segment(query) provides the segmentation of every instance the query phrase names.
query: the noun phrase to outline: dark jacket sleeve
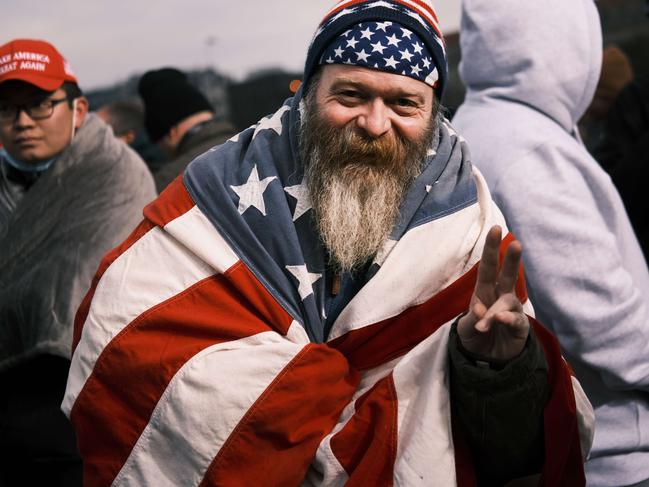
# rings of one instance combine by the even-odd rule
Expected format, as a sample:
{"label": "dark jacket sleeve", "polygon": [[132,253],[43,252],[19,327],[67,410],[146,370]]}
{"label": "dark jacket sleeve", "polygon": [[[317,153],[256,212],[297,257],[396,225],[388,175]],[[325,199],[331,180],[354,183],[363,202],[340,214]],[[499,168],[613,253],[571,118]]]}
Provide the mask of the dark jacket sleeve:
{"label": "dark jacket sleeve", "polygon": [[646,195],[646,182],[649,177],[649,77],[639,78],[625,87],[615,101],[609,112],[605,127],[603,139],[594,152],[594,156],[611,177],[623,201],[645,257],[649,261],[649,205]]}
{"label": "dark jacket sleeve", "polygon": [[449,343],[451,399],[453,414],[463,425],[472,454],[479,486],[498,486],[512,479],[540,472],[544,458],[543,423],[543,412],[549,393],[547,378],[548,365],[543,352],[532,330],[522,354],[510,361],[502,363],[485,361],[465,350],[458,339],[457,322],[452,327]]}

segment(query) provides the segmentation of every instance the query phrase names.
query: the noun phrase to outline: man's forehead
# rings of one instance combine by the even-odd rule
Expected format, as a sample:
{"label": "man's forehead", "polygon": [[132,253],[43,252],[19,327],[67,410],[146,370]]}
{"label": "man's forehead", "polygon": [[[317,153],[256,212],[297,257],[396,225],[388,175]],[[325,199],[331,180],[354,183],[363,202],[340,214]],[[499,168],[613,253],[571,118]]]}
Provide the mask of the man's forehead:
{"label": "man's forehead", "polygon": [[59,90],[56,90],[51,92],[43,90],[32,84],[18,80],[10,80],[0,84],[0,101],[16,103],[26,100],[30,100],[42,98],[46,98]]}
{"label": "man's forehead", "polygon": [[365,87],[369,89],[379,89],[382,91],[424,96],[427,97],[432,95],[433,91],[432,87],[421,81],[402,75],[364,67],[360,66],[350,65],[333,64],[323,66],[322,80],[331,87],[348,85],[352,86]]}

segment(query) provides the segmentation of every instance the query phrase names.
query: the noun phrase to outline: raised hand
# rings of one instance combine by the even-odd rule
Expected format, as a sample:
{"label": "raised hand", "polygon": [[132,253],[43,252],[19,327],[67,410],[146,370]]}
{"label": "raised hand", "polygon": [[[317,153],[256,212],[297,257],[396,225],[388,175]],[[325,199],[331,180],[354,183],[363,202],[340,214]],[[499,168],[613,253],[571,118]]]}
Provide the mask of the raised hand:
{"label": "raised hand", "polygon": [[500,272],[498,271],[499,251],[501,240],[501,227],[493,226],[488,233],[478,271],[477,281],[467,314],[460,318],[457,329],[462,345],[466,350],[489,359],[498,360],[511,360],[522,352],[529,334],[530,323],[523,311],[522,305],[515,293],[515,288],[522,251],[522,245],[517,241],[513,241],[508,246]]}

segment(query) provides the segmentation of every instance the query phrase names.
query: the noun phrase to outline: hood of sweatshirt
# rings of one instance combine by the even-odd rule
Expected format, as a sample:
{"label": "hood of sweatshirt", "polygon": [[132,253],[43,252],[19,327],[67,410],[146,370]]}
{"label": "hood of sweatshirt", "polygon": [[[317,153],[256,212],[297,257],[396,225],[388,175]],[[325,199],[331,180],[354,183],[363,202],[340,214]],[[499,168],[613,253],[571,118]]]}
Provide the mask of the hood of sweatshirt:
{"label": "hood of sweatshirt", "polygon": [[460,74],[467,89],[467,100],[488,97],[519,102],[543,113],[557,122],[567,131],[571,131],[592,100],[600,74],[602,58],[602,37],[599,16],[593,0],[547,0],[543,1],[517,0],[463,0],[460,40],[462,56]]}

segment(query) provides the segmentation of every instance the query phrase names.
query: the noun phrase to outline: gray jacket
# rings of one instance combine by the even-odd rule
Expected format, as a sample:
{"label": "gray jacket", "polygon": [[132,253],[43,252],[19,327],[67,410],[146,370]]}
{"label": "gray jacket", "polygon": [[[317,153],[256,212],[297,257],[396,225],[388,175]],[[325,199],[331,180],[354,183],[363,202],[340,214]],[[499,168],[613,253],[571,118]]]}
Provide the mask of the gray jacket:
{"label": "gray jacket", "polygon": [[596,428],[591,456],[586,466],[589,487],[609,487],[627,485],[649,478],[649,272],[621,200],[610,179],[575,136],[575,126],[592,99],[599,76],[602,57],[602,35],[597,10],[592,0],[549,0],[542,2],[468,0],[464,1],[461,36],[462,59],[460,71],[467,88],[467,97],[453,121],[456,128],[467,140],[476,166],[482,171],[511,231],[522,241],[528,288],[540,321],[557,335],[567,360],[571,363],[595,410]]}
{"label": "gray jacket", "polygon": [[123,240],[142,219],[142,208],[156,196],[152,177],[142,160],[123,143],[114,138],[111,129],[91,113],[75,136],[72,143],[58,158],[52,167],[39,177],[27,191],[21,191],[5,177],[0,177],[0,193],[4,195],[4,218],[0,224],[0,372],[37,355],[50,354],[70,358],[74,315],[90,285],[93,276],[104,254]]}

